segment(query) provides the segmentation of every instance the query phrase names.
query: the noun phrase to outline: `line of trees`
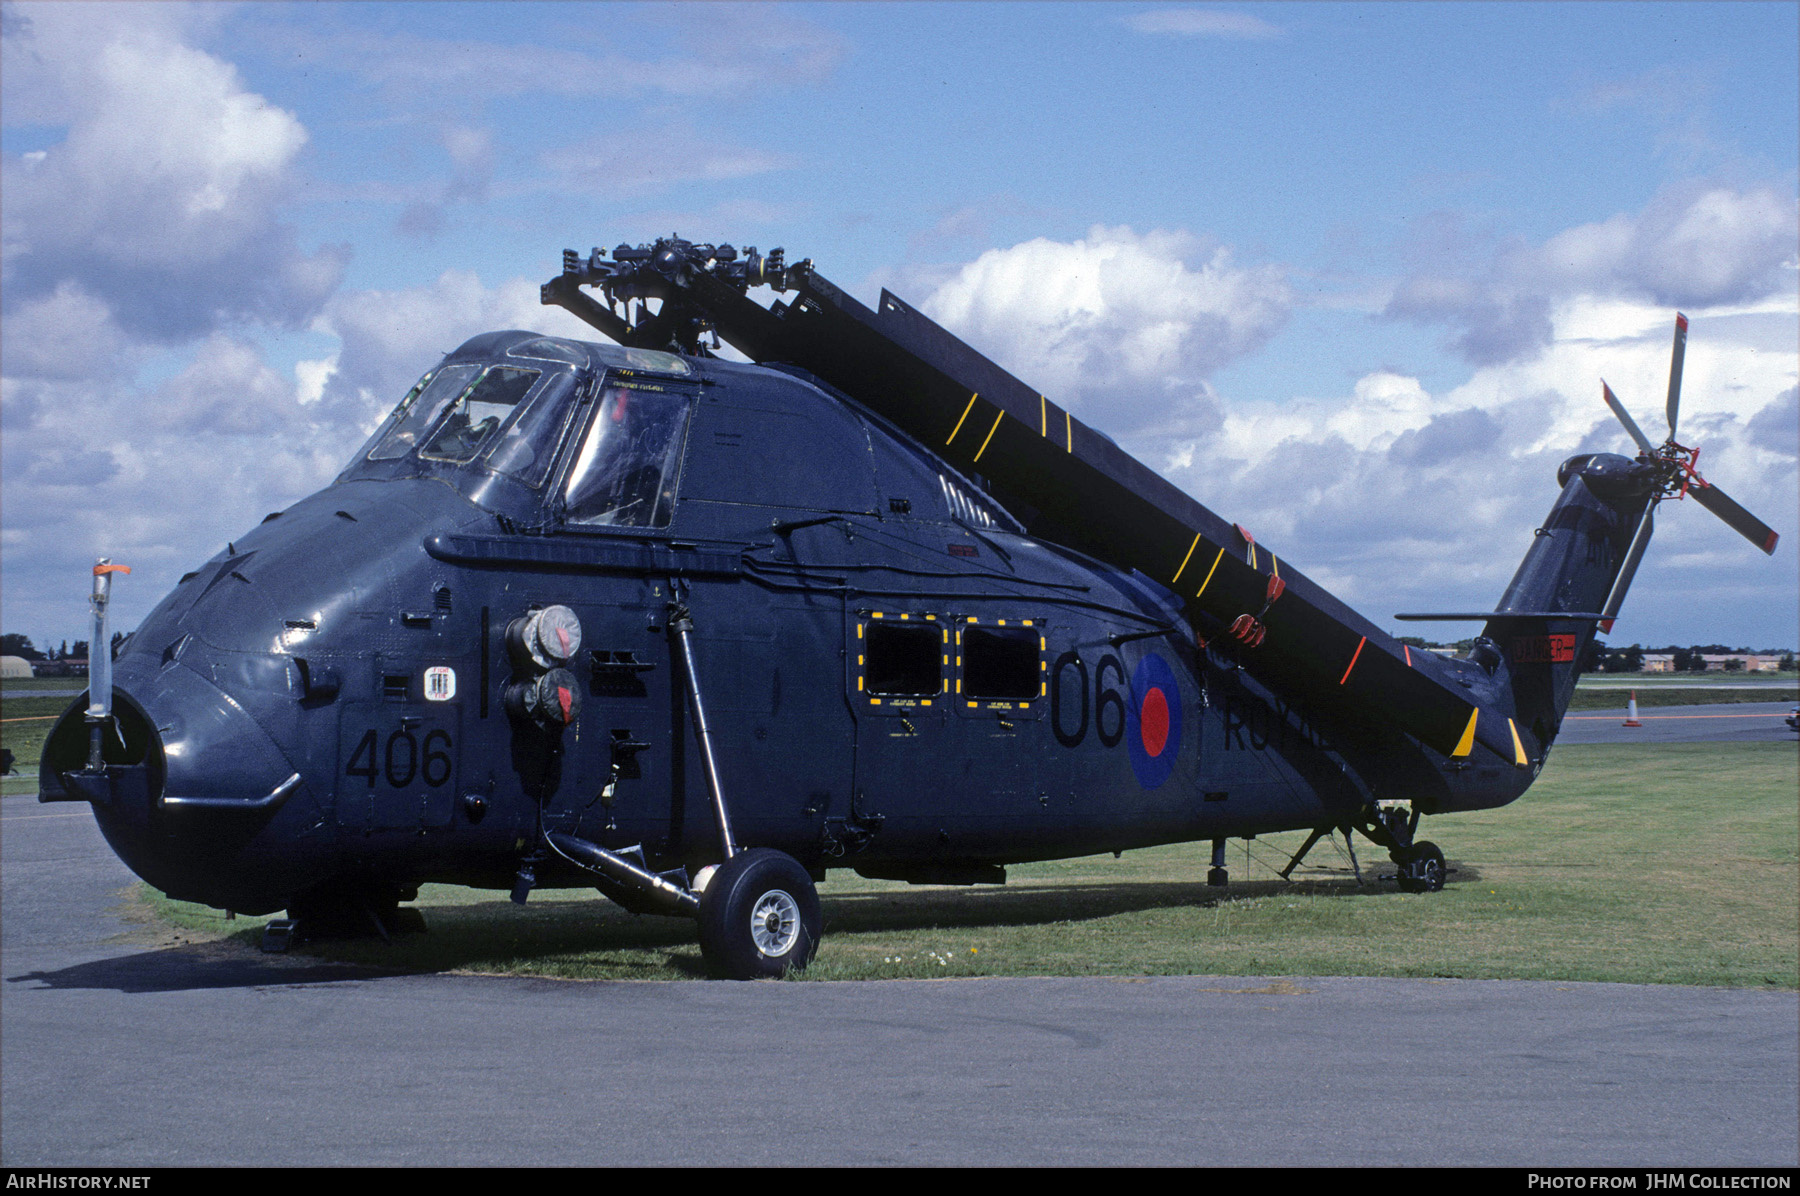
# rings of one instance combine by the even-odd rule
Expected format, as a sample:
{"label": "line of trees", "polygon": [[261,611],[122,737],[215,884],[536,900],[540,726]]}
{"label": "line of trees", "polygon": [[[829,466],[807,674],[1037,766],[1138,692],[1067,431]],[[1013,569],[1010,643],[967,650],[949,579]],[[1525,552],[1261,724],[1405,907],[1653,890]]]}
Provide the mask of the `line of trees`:
{"label": "line of trees", "polygon": [[[84,640],[62,641],[60,645],[41,650],[36,647],[28,636],[16,633],[0,634],[0,655],[15,656],[31,662],[52,662],[66,660],[85,660],[89,654],[89,642]],[[123,633],[115,633],[112,639],[113,655],[117,655],[118,647],[125,637]]]}

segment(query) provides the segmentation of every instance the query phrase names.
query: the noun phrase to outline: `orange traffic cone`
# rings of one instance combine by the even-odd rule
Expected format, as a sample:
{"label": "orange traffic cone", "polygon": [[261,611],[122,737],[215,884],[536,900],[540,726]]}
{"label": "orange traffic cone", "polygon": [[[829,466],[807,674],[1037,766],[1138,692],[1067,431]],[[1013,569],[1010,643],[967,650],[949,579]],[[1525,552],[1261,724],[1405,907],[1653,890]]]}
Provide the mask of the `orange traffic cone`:
{"label": "orange traffic cone", "polygon": [[1641,727],[1642,725],[1638,718],[1638,714],[1635,691],[1630,691],[1628,710],[1628,717],[1622,725],[1626,727]]}

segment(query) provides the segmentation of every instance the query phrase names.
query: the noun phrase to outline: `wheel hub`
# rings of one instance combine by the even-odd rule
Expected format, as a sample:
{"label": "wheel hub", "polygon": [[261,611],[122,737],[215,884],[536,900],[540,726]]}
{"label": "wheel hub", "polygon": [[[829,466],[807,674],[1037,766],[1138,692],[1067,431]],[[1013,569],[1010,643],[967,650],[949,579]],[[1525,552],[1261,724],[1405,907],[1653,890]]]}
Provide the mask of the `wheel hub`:
{"label": "wheel hub", "polygon": [[772,958],[783,956],[792,949],[799,935],[800,925],[800,913],[798,903],[790,894],[782,890],[771,890],[758,899],[751,912],[751,937],[759,953]]}

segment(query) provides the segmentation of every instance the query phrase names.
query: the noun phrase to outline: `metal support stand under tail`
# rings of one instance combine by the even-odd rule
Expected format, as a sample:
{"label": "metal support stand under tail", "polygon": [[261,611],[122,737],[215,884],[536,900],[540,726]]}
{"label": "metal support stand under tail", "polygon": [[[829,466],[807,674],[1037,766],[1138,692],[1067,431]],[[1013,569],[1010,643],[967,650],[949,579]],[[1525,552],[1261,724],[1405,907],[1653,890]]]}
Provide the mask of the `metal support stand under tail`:
{"label": "metal support stand under tail", "polygon": [[1321,827],[1313,829],[1306,841],[1279,873],[1280,877],[1284,880],[1290,879],[1291,874],[1313,847],[1322,839],[1330,835],[1333,828],[1329,827]]}
{"label": "metal support stand under tail", "polygon": [[1351,829],[1347,826],[1342,828],[1345,838],[1345,844],[1352,867],[1356,884],[1360,887],[1363,883],[1357,858],[1354,848],[1353,835]]}

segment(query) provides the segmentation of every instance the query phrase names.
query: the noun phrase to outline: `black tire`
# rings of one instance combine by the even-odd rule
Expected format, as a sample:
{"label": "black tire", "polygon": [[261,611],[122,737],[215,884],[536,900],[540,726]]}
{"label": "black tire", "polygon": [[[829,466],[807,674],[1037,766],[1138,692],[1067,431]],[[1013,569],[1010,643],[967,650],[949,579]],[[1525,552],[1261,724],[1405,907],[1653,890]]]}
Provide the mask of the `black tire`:
{"label": "black tire", "polygon": [[1414,893],[1436,892],[1443,890],[1447,876],[1447,869],[1444,856],[1436,845],[1428,841],[1422,841],[1415,844],[1406,854],[1406,859],[1399,863],[1396,879],[1402,891]]}
{"label": "black tire", "polygon": [[820,940],[822,920],[817,891],[806,869],[795,859],[774,849],[758,848],[740,852],[717,868],[701,897],[699,917],[700,946],[710,975],[723,979],[779,978],[790,970],[803,969],[811,961]]}

